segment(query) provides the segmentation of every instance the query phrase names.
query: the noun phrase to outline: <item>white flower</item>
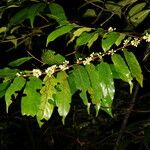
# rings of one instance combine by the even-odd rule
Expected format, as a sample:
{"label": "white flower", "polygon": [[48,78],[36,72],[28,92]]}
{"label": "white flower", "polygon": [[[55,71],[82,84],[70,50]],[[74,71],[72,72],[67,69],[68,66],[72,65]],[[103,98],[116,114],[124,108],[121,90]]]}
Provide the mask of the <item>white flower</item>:
{"label": "white flower", "polygon": [[21,75],[21,73],[17,72],[16,75],[18,77],[22,76]]}
{"label": "white flower", "polygon": [[145,40],[147,41],[145,42],[150,42],[150,34],[146,33],[145,37],[144,35],[143,38]]}
{"label": "white flower", "polygon": [[33,69],[32,71],[33,75],[34,76],[38,78],[38,77],[42,75],[42,74],[41,70],[37,69]]}
{"label": "white flower", "polygon": [[108,32],[111,32],[117,29],[115,28],[109,27],[108,30]]}
{"label": "white flower", "polygon": [[130,41],[131,40],[127,39],[125,41],[124,39],[123,46],[126,46]]}
{"label": "white flower", "polygon": [[67,70],[68,69],[69,69],[68,65],[69,63],[70,62],[65,60],[65,63],[64,61],[62,65],[59,65],[59,68],[63,71]]}
{"label": "white flower", "polygon": [[136,47],[140,44],[140,40],[138,38],[134,38],[131,42],[131,46],[132,45]]}
{"label": "white flower", "polygon": [[78,58],[76,62],[78,65],[82,60],[82,58]]}
{"label": "white flower", "polygon": [[84,65],[90,64],[91,60],[92,62],[92,57],[89,57],[85,58],[85,60],[83,62]]}
{"label": "white flower", "polygon": [[50,77],[51,77],[52,73],[53,75],[57,67],[56,65],[52,65],[52,66],[47,68],[45,71],[46,74]]}

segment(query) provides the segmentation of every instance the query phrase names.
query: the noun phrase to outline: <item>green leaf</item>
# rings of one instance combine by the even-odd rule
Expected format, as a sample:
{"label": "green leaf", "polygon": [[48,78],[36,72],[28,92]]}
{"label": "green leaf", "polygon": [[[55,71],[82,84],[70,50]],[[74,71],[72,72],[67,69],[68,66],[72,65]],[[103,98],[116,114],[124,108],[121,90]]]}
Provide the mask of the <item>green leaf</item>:
{"label": "green leaf", "polygon": [[73,32],[73,36],[72,37],[68,42],[68,44],[74,41],[75,38],[80,36],[83,32],[89,32],[93,29],[92,28],[86,27],[82,27],[78,29]]}
{"label": "green leaf", "polygon": [[135,56],[132,52],[128,52],[125,48],[124,53],[124,55],[130,70],[133,77],[138,81],[141,86],[143,86],[143,77],[141,68],[138,61],[137,60]]}
{"label": "green leaf", "polygon": [[21,111],[23,115],[27,115],[34,116],[37,114],[39,108],[41,95],[40,94],[40,93],[36,91],[40,89],[41,89],[42,85],[42,81],[38,78],[34,77],[30,77],[29,80],[30,81],[27,81],[23,94],[24,94],[26,95],[22,97],[21,104]]}
{"label": "green leaf", "polygon": [[13,16],[11,18],[9,22],[10,26],[16,25],[21,23],[26,19],[30,19],[31,26],[33,27],[33,24],[35,17],[36,16],[44,9],[46,5],[43,3],[36,3],[38,4],[33,4],[32,6],[24,8],[25,9],[22,9]]}
{"label": "green leaf", "polygon": [[118,73],[120,77],[123,81],[128,82],[130,86],[130,93],[132,93],[133,86],[131,73],[127,65],[122,57],[118,54],[114,54],[113,56],[112,54],[112,60],[114,64],[115,68],[115,69]]}
{"label": "green leaf", "polygon": [[141,11],[146,5],[146,2],[144,2],[136,4],[134,7],[132,7],[128,13],[129,18],[130,17]]}
{"label": "green leaf", "polygon": [[43,51],[41,58],[44,63],[49,65],[58,64],[62,64],[65,60],[65,59],[62,55],[54,53],[56,52],[51,50],[50,50],[47,50]]}
{"label": "green leaf", "polygon": [[81,36],[77,38],[76,43],[76,47],[77,47],[87,44],[94,34],[95,33],[90,33],[84,32],[80,35]]}
{"label": "green leaf", "polygon": [[9,81],[1,83],[0,84],[0,98],[2,98],[5,94],[5,93],[11,82],[10,79]]}
{"label": "green leaf", "polygon": [[124,39],[126,36],[127,35],[123,33],[119,33],[119,36],[115,42],[116,46],[119,46],[121,43],[123,39],[124,41]]}
{"label": "green leaf", "polygon": [[103,109],[110,115],[112,116],[111,109],[112,111],[112,104],[114,97],[115,90],[113,78],[113,75],[110,68],[109,64],[108,64],[105,62],[101,62],[97,67],[99,74],[99,83],[102,89],[103,96],[102,101],[102,107],[104,107]]}
{"label": "green leaf", "polygon": [[73,25],[64,25],[66,26],[62,26],[58,28],[52,32],[48,35],[46,45],[50,44],[48,43],[54,41],[55,39],[65,34],[70,32],[74,27]]}
{"label": "green leaf", "polygon": [[9,36],[7,36],[6,39],[13,44],[16,49],[17,45],[17,38],[13,35]]}
{"label": "green leaf", "polygon": [[115,2],[111,1],[107,1],[105,5],[106,9],[109,11],[114,13],[120,17],[121,17],[121,6],[116,4]]}
{"label": "green leaf", "polygon": [[118,3],[118,4],[124,7],[124,6],[132,4],[138,0],[123,0]]}
{"label": "green leaf", "polygon": [[138,13],[131,17],[130,16],[130,21],[135,27],[139,25],[140,23],[144,21],[145,18],[149,15],[150,11],[150,9],[146,9],[148,10],[144,10]]}
{"label": "green leaf", "polygon": [[26,82],[26,80],[22,77],[16,77],[12,83],[10,85],[5,94],[6,108],[6,109],[8,113],[8,109],[10,105],[12,102],[12,97],[13,95],[15,99],[16,98],[18,94],[19,93],[15,93],[21,90],[24,86]]}
{"label": "green leaf", "polygon": [[96,11],[93,9],[87,9],[83,15],[83,17],[86,17],[84,18],[89,17],[96,17],[97,15],[96,16]]}
{"label": "green leaf", "polygon": [[88,64],[90,65],[86,65],[85,67],[88,73],[91,85],[91,88],[88,89],[88,91],[91,97],[92,103],[96,105],[95,108],[96,106],[96,117],[98,114],[99,110],[101,106],[101,100],[103,95],[102,94],[102,90],[100,84],[101,83],[97,81],[99,81],[99,74],[94,65],[92,64]]}
{"label": "green leaf", "polygon": [[80,96],[83,101],[83,103],[87,106],[88,114],[89,112],[89,108],[90,104],[89,104],[87,96],[87,92],[90,88],[90,82],[88,74],[86,69],[84,69],[86,68],[80,65],[76,66],[75,66],[72,72],[74,76],[74,80],[76,85],[76,88],[80,90],[81,91]]}
{"label": "green leaf", "polygon": [[1,27],[0,30],[0,34],[7,31],[7,27]]}
{"label": "green leaf", "polygon": [[20,58],[16,60],[9,63],[8,66],[13,67],[17,67],[30,60],[32,58],[30,57],[24,57]]}
{"label": "green leaf", "polygon": [[89,49],[97,39],[98,39],[99,35],[98,33],[95,33],[88,42],[87,46],[88,46]]}
{"label": "green leaf", "polygon": [[109,32],[105,34],[104,35],[102,39],[102,47],[104,51],[105,52],[109,50],[116,41],[118,39],[119,35],[119,33],[115,32]]}
{"label": "green leaf", "polygon": [[4,77],[14,78],[15,77],[17,72],[18,72],[18,69],[11,69],[6,67],[0,70],[0,78],[6,78]]}
{"label": "green leaf", "polygon": [[67,78],[67,75],[65,71],[62,71],[57,74],[57,79],[59,82],[58,86],[57,84],[57,89],[58,89],[56,94],[55,96],[56,106],[58,107],[58,111],[59,115],[63,117],[62,121],[64,125],[64,120],[66,117],[70,109],[71,97],[72,97],[70,89]]}
{"label": "green leaf", "polygon": [[54,95],[57,93],[57,89],[56,91],[55,86],[56,86],[58,82],[55,78],[54,76],[48,77],[50,76],[46,75],[43,81],[44,86],[42,87],[40,91],[41,95],[40,105],[39,106],[37,114],[37,119],[40,126],[42,125],[42,124],[41,120],[43,119],[47,120],[50,119],[51,116],[53,112],[55,103],[54,99]]}
{"label": "green leaf", "polygon": [[49,6],[50,10],[52,15],[55,16],[57,22],[60,24],[64,21],[67,21],[67,18],[65,14],[64,10],[62,6],[56,3],[50,3]]}

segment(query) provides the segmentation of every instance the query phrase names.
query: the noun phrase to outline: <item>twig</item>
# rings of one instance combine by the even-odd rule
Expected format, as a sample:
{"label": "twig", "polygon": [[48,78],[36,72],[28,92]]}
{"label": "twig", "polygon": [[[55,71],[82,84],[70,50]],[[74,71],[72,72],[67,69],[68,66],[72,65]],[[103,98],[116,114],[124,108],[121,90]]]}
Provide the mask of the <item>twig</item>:
{"label": "twig", "polygon": [[128,120],[134,106],[137,94],[138,94],[139,88],[139,84],[137,83],[135,87],[135,90],[132,97],[131,102],[131,103],[127,112],[122,123],[118,138],[117,139],[114,149],[115,150],[117,150],[121,141],[122,137],[126,127]]}

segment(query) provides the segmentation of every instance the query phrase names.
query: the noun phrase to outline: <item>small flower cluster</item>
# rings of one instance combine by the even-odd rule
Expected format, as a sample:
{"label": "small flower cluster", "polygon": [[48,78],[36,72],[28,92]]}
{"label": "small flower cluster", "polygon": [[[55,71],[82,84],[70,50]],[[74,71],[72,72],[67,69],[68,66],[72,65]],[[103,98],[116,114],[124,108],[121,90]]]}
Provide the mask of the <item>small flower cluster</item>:
{"label": "small flower cluster", "polygon": [[145,36],[143,36],[143,38],[146,42],[150,42],[150,34],[148,33],[147,32]]}
{"label": "small flower cluster", "polygon": [[112,32],[116,30],[116,28],[109,27],[108,30],[108,32]]}
{"label": "small flower cluster", "polygon": [[69,70],[68,63],[69,65],[69,61],[65,61],[64,63],[63,61],[63,64],[58,66],[59,69],[63,71],[67,70],[68,68]]}
{"label": "small flower cluster", "polygon": [[131,42],[131,45],[136,47],[140,44],[140,40],[138,38],[134,38]]}
{"label": "small flower cluster", "polygon": [[129,39],[125,39],[123,43],[123,45],[124,47],[128,45],[130,41]]}
{"label": "small flower cluster", "polygon": [[37,69],[33,69],[32,71],[33,75],[34,76],[38,78],[38,77],[42,75],[42,74],[41,70]]}
{"label": "small flower cluster", "polygon": [[54,74],[56,69],[57,69],[57,66],[56,65],[52,65],[52,66],[47,68],[45,71],[46,74],[50,77]]}

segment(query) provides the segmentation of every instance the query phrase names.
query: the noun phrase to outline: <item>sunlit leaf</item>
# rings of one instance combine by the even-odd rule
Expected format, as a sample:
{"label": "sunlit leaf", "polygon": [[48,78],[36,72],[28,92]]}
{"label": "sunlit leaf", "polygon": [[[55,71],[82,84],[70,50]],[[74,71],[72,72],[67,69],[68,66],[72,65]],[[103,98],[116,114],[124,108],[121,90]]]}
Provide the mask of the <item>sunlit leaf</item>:
{"label": "sunlit leaf", "polygon": [[55,39],[65,34],[70,32],[74,27],[73,25],[64,25],[66,26],[62,26],[53,31],[48,35],[46,45],[50,44],[48,43],[54,41]]}
{"label": "sunlit leaf", "polygon": [[40,94],[38,91],[40,88],[41,90],[42,85],[42,81],[38,78],[34,77],[30,77],[28,82],[27,80],[27,82],[23,93],[25,96],[22,97],[21,104],[21,111],[23,115],[27,115],[34,116],[37,114],[39,108],[41,95]]}
{"label": "sunlit leaf", "polygon": [[62,120],[62,121],[64,125],[64,120],[69,112],[70,108],[71,98],[72,97],[69,85],[68,83],[67,76],[66,72],[62,71],[57,74],[57,79],[59,82],[59,84],[57,86],[57,92],[55,96],[56,106],[58,107],[58,111],[59,115],[63,117]]}
{"label": "sunlit leaf", "polygon": [[95,104],[96,112],[96,117],[98,114],[99,110],[101,106],[101,101],[103,94],[102,96],[102,91],[99,80],[99,74],[94,65],[92,64],[88,65],[85,66],[85,67],[88,73],[90,81],[91,87],[88,91],[91,97],[92,103]]}
{"label": "sunlit leaf", "polygon": [[21,90],[24,86],[26,82],[26,80],[22,77],[16,77],[7,90],[5,94],[6,108],[6,109],[8,113],[8,109],[10,105],[12,102],[12,97],[13,95],[15,99],[16,98],[18,94],[17,92]]}
{"label": "sunlit leaf", "polygon": [[65,59],[62,55],[54,53],[56,52],[51,50],[46,50],[44,51],[43,52],[41,58],[44,63],[47,64],[51,65],[56,64],[62,64],[65,60]]}
{"label": "sunlit leaf", "polygon": [[15,77],[17,72],[18,72],[18,69],[12,69],[5,67],[7,68],[0,69],[0,78],[6,78],[4,77],[14,78]]}
{"label": "sunlit leaf", "polygon": [[137,60],[135,56],[132,52],[128,52],[127,50],[124,50],[124,54],[125,58],[130,70],[133,77],[138,81],[141,86],[143,86],[143,77],[141,68],[138,61]]}
{"label": "sunlit leaf", "polygon": [[114,64],[115,69],[119,75],[120,78],[124,81],[129,83],[130,87],[130,94],[132,92],[133,86],[131,73],[127,65],[122,57],[118,54],[114,54],[113,56],[112,54],[112,60]]}
{"label": "sunlit leaf", "polygon": [[0,34],[7,31],[7,27],[1,27],[0,30]]}
{"label": "sunlit leaf", "polygon": [[41,98],[40,103],[37,114],[37,119],[40,126],[42,125],[42,124],[41,120],[43,119],[47,120],[50,119],[51,115],[52,115],[55,104],[54,97],[55,93],[56,95],[57,90],[55,89],[55,85],[56,86],[58,82],[55,78],[54,76],[48,77],[50,76],[46,75],[43,81],[43,85],[44,84],[40,91],[41,94]]}
{"label": "sunlit leaf", "polygon": [[21,58],[20,58],[9,63],[8,65],[12,67],[17,67],[30,60],[32,58],[30,57],[23,57]]}
{"label": "sunlit leaf", "polygon": [[83,32],[80,36],[80,37],[77,38],[76,43],[76,47],[77,47],[87,44],[94,34],[94,33]]}
{"label": "sunlit leaf", "polygon": [[83,101],[83,103],[87,106],[88,114],[89,112],[89,104],[87,96],[87,92],[90,88],[90,82],[89,77],[87,71],[84,67],[79,65],[80,66],[75,66],[72,72],[74,76],[74,80],[76,85],[76,88],[80,90],[81,91],[80,96]]}
{"label": "sunlit leaf", "polygon": [[99,35],[98,33],[95,33],[88,42],[87,46],[88,46],[89,49],[97,39],[98,39]]}
{"label": "sunlit leaf", "polygon": [[102,39],[102,47],[104,51],[105,52],[109,50],[116,41],[118,39],[119,35],[119,33],[115,32],[109,32],[105,34],[104,35]]}
{"label": "sunlit leaf", "polygon": [[120,33],[119,36],[115,42],[116,46],[119,46],[126,36],[126,34],[122,33]]}
{"label": "sunlit leaf", "polygon": [[119,1],[118,4],[122,6],[124,6],[132,4],[138,0],[121,0],[123,1]]}
{"label": "sunlit leaf", "polygon": [[75,38],[80,36],[83,32],[88,32],[92,30],[92,28],[86,27],[82,27],[78,29],[73,32],[73,36],[72,37],[68,42],[68,44],[74,41]]}

